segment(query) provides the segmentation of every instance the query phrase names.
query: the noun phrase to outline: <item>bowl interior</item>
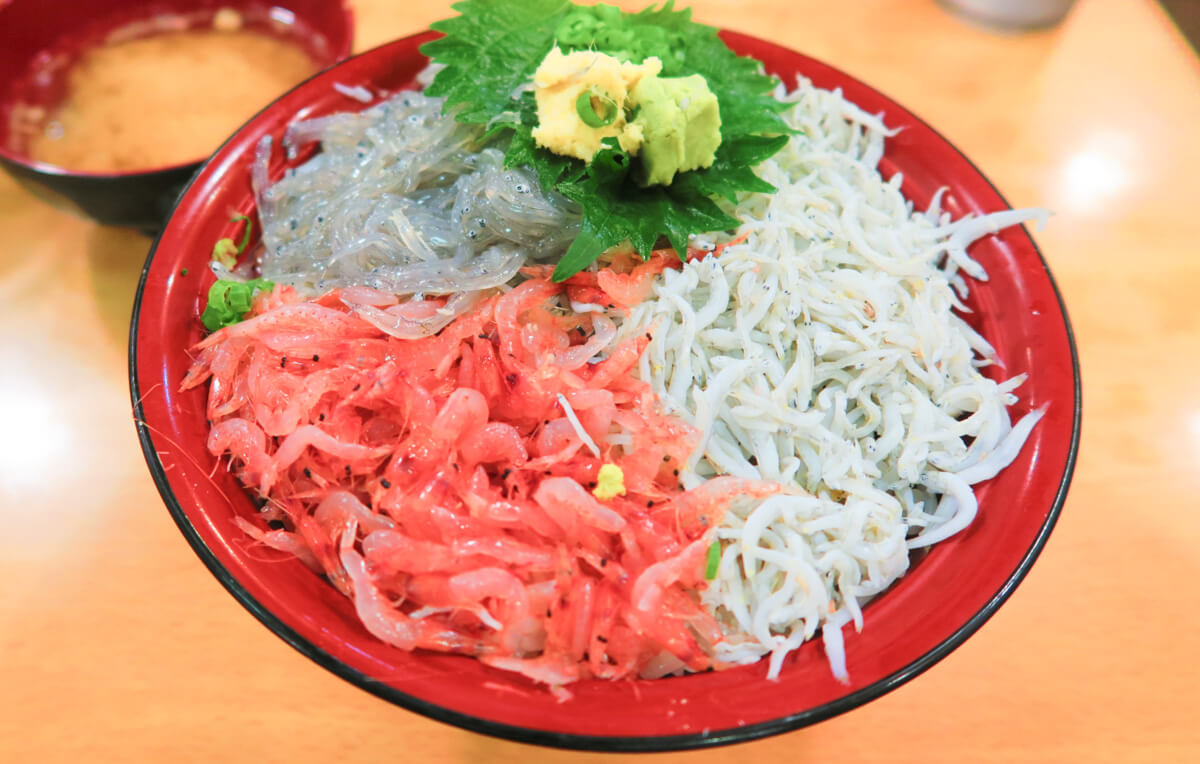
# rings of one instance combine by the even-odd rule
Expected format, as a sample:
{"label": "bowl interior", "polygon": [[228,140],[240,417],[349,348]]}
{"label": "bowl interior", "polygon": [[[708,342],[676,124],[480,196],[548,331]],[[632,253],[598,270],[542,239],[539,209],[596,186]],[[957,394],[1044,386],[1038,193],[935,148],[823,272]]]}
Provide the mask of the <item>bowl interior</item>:
{"label": "bowl interior", "polygon": [[[1078,373],[1067,319],[1044,262],[1024,228],[1010,229],[977,243],[971,252],[992,276],[987,284],[972,284],[969,321],[998,349],[1004,377],[1029,372],[1014,417],[1045,404],[1050,408],[1017,461],[995,479],[977,488],[981,513],[969,530],[933,548],[890,590],[867,606],[864,632],[845,631],[850,684],[840,685],[831,675],[818,639],[788,657],[779,681],[767,682],[765,664],[657,681],[583,682],[573,686],[574,699],[563,703],[519,677],[496,671],[468,658],[400,651],[376,641],[357,621],[351,603],[296,561],[251,544],[232,519],[256,510],[235,479],[206,453],[205,390],[177,391],[190,360],[186,349],[203,336],[197,317],[208,282],[206,261],[214,241],[233,232],[229,214],[253,210],[248,168],[258,138],[268,133],[278,139],[293,118],[364,108],[333,90],[333,83],[366,86],[379,93],[407,86],[426,62],[417,47],[432,36],[425,34],[392,43],[350,60],[285,95],[230,140],[193,180],[159,239],[143,274],[131,335],[132,391],[147,459],[167,505],[197,553],[231,592],[271,629],[321,665],[395,703],[457,725],[518,740],[578,748],[653,750],[703,746],[772,734],[826,718],[876,697],[926,669],[968,637],[1008,596],[1036,557],[1059,511],[1074,460],[1079,414]],[[799,73],[823,88],[838,88],[869,112],[882,112],[889,126],[906,128],[888,142],[883,173],[903,172],[905,194],[921,208],[942,185],[950,188],[944,203],[955,215],[1006,209],[1008,205],[966,158],[927,125],[884,96],[840,72],[800,54],[742,35],[723,35],[734,50],[759,59],[790,84]],[[278,155],[271,171],[277,177],[287,166]]]}
{"label": "bowl interior", "polygon": [[[28,133],[34,120],[30,110],[52,110],[64,97],[68,71],[83,51],[116,35],[123,37],[142,36],[163,30],[212,25],[213,16],[223,8],[239,12],[245,27],[286,39],[304,49],[320,69],[348,56],[352,45],[352,19],[344,3],[321,0],[282,0],[277,3],[264,0],[90,0],[86,3],[69,0],[11,0],[0,4],[0,27],[4,32],[0,53],[0,157],[50,173],[67,174],[70,170],[33,161],[27,154]],[[194,165],[204,158],[197,156],[172,166]],[[149,167],[125,174],[138,174],[167,168]],[[108,175],[104,173],[70,173],[84,175]]]}

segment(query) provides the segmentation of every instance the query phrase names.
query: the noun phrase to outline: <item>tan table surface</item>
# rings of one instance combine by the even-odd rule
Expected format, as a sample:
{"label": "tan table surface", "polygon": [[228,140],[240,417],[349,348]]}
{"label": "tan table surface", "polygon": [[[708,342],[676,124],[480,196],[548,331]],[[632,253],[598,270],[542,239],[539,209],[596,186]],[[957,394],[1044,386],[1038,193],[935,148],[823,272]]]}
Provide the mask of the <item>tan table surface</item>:
{"label": "tan table surface", "polygon": [[[915,110],[971,156],[1015,205],[1047,205],[1058,213],[1038,238],[1065,297],[1078,339],[1084,378],[1084,436],[1071,496],[1049,546],[1015,596],[975,637],[919,679],[871,704],[811,728],[743,746],[656,758],[836,761],[1200,761],[1200,666],[1193,645],[1200,627],[1200,484],[1200,132],[1200,64],[1157,5],[1147,0],[1082,0],[1061,28],[1022,36],[995,35],[964,25],[930,1],[728,0],[695,3],[698,18],[783,43],[841,67]],[[0,760],[535,761],[595,761],[601,756],[551,751],[494,740],[427,720],[377,699],[315,666],[256,622],[211,577],[176,530],[150,481],[132,427],[127,389],[126,334],[135,283],[150,242],[139,235],[82,222],[41,204],[4,176],[0,189]],[[356,2],[359,50],[408,33],[448,14],[444,3]]]}

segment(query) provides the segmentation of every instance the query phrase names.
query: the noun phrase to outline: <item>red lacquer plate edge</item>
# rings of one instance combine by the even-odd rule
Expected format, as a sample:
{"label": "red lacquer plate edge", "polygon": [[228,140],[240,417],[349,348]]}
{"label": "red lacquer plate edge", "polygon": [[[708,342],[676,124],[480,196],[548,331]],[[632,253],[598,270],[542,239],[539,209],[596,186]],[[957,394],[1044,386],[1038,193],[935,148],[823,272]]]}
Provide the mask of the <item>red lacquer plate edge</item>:
{"label": "red lacquer plate edge", "polygon": [[[655,751],[705,747],[753,739],[806,726],[870,701],[922,673],[973,634],[1011,594],[1041,551],[1061,509],[1074,466],[1080,427],[1080,380],[1075,346],[1061,298],[1036,245],[1022,226],[978,242],[971,252],[989,271],[990,282],[972,285],[970,322],[995,345],[1006,367],[988,373],[1004,376],[1030,372],[1013,417],[1048,403],[1049,409],[1015,464],[977,490],[981,513],[969,530],[937,546],[889,591],[867,606],[864,632],[845,631],[851,683],[844,687],[831,677],[818,639],[790,656],[778,681],[765,680],[765,663],[718,672],[652,681],[584,682],[571,686],[575,698],[563,704],[526,681],[466,658],[400,651],[378,642],[359,625],[350,602],[298,563],[250,544],[231,518],[254,513],[253,503],[227,471],[214,469],[205,445],[204,391],[176,392],[190,360],[185,350],[202,335],[197,318],[211,242],[229,233],[229,216],[252,208],[247,166],[258,137],[266,131],[277,137],[298,112],[309,115],[363,107],[333,91],[333,82],[393,89],[408,83],[424,62],[416,48],[435,35],[425,33],[381,46],[317,75],[264,109],[218,151],[186,188],[145,263],[135,302],[130,336],[130,376],[135,419],[148,465],[168,509],[197,554],[224,586],[269,629],[321,666],[390,702],[456,726],[518,741],[568,748],[615,751]],[[755,38],[728,32],[721,35],[739,53],[755,57],[788,82],[799,72],[823,88],[841,88],[848,98],[903,131],[888,141],[883,172],[904,172],[904,192],[920,209],[939,186],[949,186],[945,206],[956,214],[1007,209],[1010,205],[967,159],[929,126],[873,89],[818,61]]]}

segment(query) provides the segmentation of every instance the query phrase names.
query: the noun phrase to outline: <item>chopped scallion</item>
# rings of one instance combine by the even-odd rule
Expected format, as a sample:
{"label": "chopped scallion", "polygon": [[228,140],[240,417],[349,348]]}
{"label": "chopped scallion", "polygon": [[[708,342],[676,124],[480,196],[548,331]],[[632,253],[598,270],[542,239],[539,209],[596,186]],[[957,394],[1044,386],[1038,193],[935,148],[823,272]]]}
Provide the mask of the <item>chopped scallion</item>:
{"label": "chopped scallion", "polygon": [[218,280],[210,287],[207,304],[201,316],[202,322],[208,330],[213,331],[240,322],[252,306],[253,298],[256,291],[268,291],[274,287],[274,283],[261,278],[245,282],[228,280]]}
{"label": "chopped scallion", "polygon": [[237,247],[237,254],[240,255],[245,251],[249,243],[253,224],[251,218],[245,215],[235,215],[230,222],[245,222],[245,227],[243,231],[243,235],[241,241]]}
{"label": "chopped scallion", "polygon": [[710,546],[707,553],[706,580],[712,580],[716,578],[720,560],[721,553],[719,541],[714,541]]}
{"label": "chopped scallion", "polygon": [[231,238],[222,238],[215,243],[211,254],[211,259],[219,263],[229,270],[236,266],[236,258],[239,251]]}
{"label": "chopped scallion", "polygon": [[[600,128],[608,126],[615,121],[617,114],[617,108],[615,102],[609,97],[597,91],[593,87],[581,92],[576,101],[577,114],[586,125],[593,128]],[[604,115],[598,114],[593,100],[598,101],[603,106]]]}

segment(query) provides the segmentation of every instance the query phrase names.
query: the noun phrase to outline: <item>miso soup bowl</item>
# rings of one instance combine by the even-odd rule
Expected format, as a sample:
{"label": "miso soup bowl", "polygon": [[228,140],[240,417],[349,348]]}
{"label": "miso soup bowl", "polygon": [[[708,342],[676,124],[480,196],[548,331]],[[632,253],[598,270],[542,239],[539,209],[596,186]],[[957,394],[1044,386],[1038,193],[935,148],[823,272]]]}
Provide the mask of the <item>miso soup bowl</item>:
{"label": "miso soup bowl", "polygon": [[15,123],[18,109],[36,106],[50,111],[63,100],[65,74],[85,49],[105,42],[114,32],[145,22],[151,34],[157,18],[194,28],[211,25],[215,13],[225,8],[240,13],[246,29],[259,29],[295,42],[310,55],[321,70],[349,56],[353,45],[353,18],[346,0],[97,0],[0,0],[0,166],[32,193],[56,207],[109,225],[137,228],[151,234],[158,231],[183,187],[207,156],[192,157],[177,164],[110,173],[84,172],[40,162],[28,155]]}

